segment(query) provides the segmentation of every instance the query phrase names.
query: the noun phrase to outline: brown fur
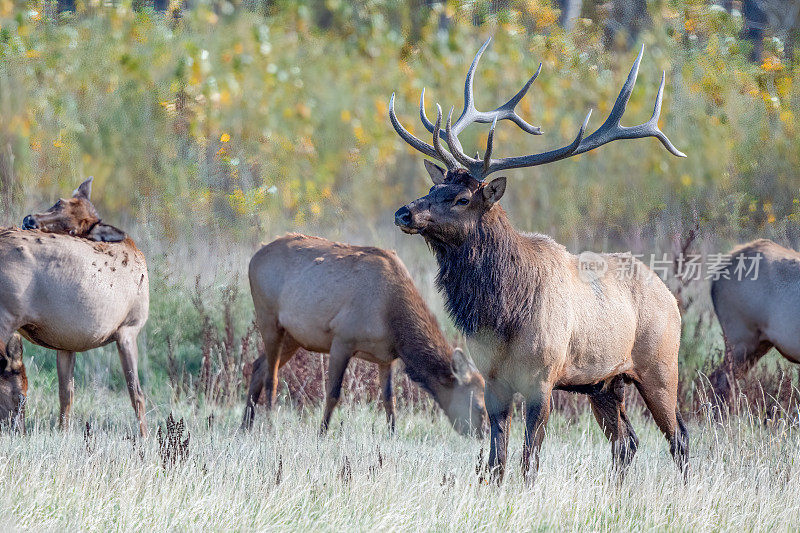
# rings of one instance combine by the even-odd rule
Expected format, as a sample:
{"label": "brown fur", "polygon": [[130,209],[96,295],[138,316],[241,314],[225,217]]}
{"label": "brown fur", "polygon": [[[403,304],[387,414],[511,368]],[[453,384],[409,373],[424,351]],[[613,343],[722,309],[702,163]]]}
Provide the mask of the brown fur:
{"label": "brown fur", "polygon": [[8,343],[4,352],[0,354],[0,426],[7,426],[25,433],[24,419],[28,385],[25,367],[23,361],[23,350],[22,339],[16,332]]}
{"label": "brown fur", "polygon": [[327,429],[333,409],[338,402],[343,375],[352,356],[379,364],[382,381],[383,399],[390,425],[394,424],[394,403],[391,388],[391,365],[397,359],[402,360],[409,376],[431,394],[461,433],[480,429],[484,418],[483,379],[459,349],[454,350],[446,341],[435,319],[416,289],[405,267],[394,252],[372,247],[362,247],[332,242],[321,238],[290,234],[265,246],[255,254],[250,263],[249,274],[257,324],[265,343],[265,351],[254,364],[247,405],[243,419],[243,428],[252,427],[255,404],[266,386],[268,408],[275,402],[278,369],[289,360],[299,347],[331,354],[325,391],[327,398],[322,431]]}
{"label": "brown fur", "polygon": [[[57,367],[59,380],[60,426],[64,427],[68,424],[74,393],[74,366],[76,353],[116,342],[129,393],[142,435],[147,435],[144,398],[139,381],[137,335],[147,320],[149,308],[149,285],[145,258],[132,241],[116,228],[100,224],[89,198],[89,181],[83,183],[70,201],[61,201],[42,218],[41,229],[26,229],[8,228],[0,230],[0,310],[0,352],[5,351],[7,343],[16,330],[31,342],[57,351]],[[25,226],[40,225],[40,215],[28,215]],[[110,235],[120,242],[100,242]],[[76,208],[67,210],[65,204]],[[75,219],[86,215],[89,219]]]}
{"label": "brown fur", "polygon": [[[445,293],[448,309],[459,327],[467,336],[468,347],[486,381],[486,402],[492,429],[489,465],[500,480],[506,463],[512,396],[520,392],[526,400],[527,420],[522,471],[532,478],[538,467],[539,451],[550,410],[551,391],[562,389],[589,393],[598,421],[612,442],[615,464],[623,471],[635,452],[637,439],[624,411],[624,382],[633,382],[668,440],[678,466],[685,471],[687,460],[687,434],[677,411],[678,353],[680,338],[680,316],[676,301],[662,281],[629,254],[601,254],[608,270],[588,278],[579,269],[579,259],[549,237],[515,232],[498,202],[505,190],[505,177],[483,184],[462,170],[449,171],[427,164],[435,185],[429,194],[398,210],[395,221],[407,233],[421,233],[433,250],[439,265],[438,286]],[[635,265],[636,273],[628,279],[617,275],[627,262]]]}
{"label": "brown fur", "polygon": [[[736,247],[730,253],[733,263],[723,270],[725,276],[711,283],[711,297],[723,332],[725,343],[725,354],[723,364],[708,377],[718,398],[726,402],[730,401],[732,394],[731,378],[740,379],[774,346],[787,360],[800,364],[800,253],[783,247],[769,240],[761,239]],[[757,278],[752,280],[752,274],[739,276],[736,271],[738,256],[746,259],[748,266],[757,253],[761,256]]]}
{"label": "brown fur", "polygon": [[44,232],[76,236],[99,242],[119,242],[128,238],[124,232],[113,226],[103,223],[90,200],[92,177],[82,183],[74,192],[73,197],[67,199],[61,198],[55,205],[45,212],[27,215],[23,222],[23,229],[37,229]]}

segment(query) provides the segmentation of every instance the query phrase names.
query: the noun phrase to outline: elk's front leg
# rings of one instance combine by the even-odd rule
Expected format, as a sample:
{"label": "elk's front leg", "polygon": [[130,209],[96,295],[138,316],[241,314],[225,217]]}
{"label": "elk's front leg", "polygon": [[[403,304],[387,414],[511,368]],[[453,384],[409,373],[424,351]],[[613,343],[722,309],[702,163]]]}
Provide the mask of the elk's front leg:
{"label": "elk's front leg", "polygon": [[328,429],[333,410],[339,402],[340,394],[343,380],[346,369],[353,352],[352,347],[348,344],[334,340],[331,348],[329,360],[327,381],[326,386],[326,403],[320,430],[321,435],[326,433]]}
{"label": "elk's front leg", "polygon": [[499,484],[503,481],[507,458],[507,454],[510,426],[511,411],[513,395],[499,395],[495,389],[487,383],[485,389],[485,401],[490,423],[490,451],[487,466],[492,480]]}
{"label": "elk's front leg", "polygon": [[57,370],[59,385],[59,397],[60,405],[59,428],[64,430],[68,429],[71,409],[74,397],[74,370],[76,355],[74,352],[66,351],[57,351]]}
{"label": "elk's front leg", "polygon": [[[522,471],[526,484],[531,485],[535,480],[538,471],[540,450],[545,433],[545,428],[550,412],[551,388],[548,384],[541,387],[540,392],[530,395],[526,399],[526,420],[525,437],[522,458]],[[531,465],[531,456],[533,456],[533,465]]]}

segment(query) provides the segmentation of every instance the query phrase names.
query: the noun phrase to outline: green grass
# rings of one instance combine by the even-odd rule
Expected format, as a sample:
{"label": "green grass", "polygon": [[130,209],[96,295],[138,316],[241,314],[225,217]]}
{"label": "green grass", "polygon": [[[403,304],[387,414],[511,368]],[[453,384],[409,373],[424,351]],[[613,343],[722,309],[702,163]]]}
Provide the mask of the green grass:
{"label": "green grass", "polygon": [[[53,428],[57,414],[55,389],[31,393],[27,436],[0,435],[0,523],[21,529],[154,530],[427,530],[485,530],[634,531],[654,529],[676,531],[789,531],[800,522],[800,451],[797,422],[766,427],[745,418],[733,418],[723,425],[700,421],[690,424],[692,477],[685,487],[667,452],[667,444],[650,420],[635,415],[633,422],[641,439],[640,449],[621,488],[611,481],[609,446],[589,413],[570,420],[556,413],[549,424],[539,476],[533,487],[523,486],[519,470],[522,424],[514,418],[509,476],[501,488],[481,483],[474,472],[483,443],[456,435],[438,413],[400,412],[396,436],[389,435],[377,405],[344,406],[337,411],[330,435],[318,437],[319,409],[298,412],[282,405],[268,418],[260,411],[253,432],[245,435],[237,432],[242,406],[222,409],[148,400],[149,425],[153,433],[170,411],[186,419],[190,436],[188,460],[164,469],[155,435],[135,446],[126,436],[133,430],[132,413],[125,395],[85,389],[78,391],[73,428],[64,434]],[[83,434],[87,419],[94,429],[88,442]]]}

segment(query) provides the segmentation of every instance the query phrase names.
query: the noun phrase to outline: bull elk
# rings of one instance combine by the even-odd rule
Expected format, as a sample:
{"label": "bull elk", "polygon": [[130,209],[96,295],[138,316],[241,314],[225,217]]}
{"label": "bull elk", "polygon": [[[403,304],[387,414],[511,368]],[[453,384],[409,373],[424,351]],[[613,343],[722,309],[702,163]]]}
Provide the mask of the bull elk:
{"label": "bull elk", "polygon": [[[486,381],[485,399],[491,426],[489,467],[497,482],[502,480],[506,462],[512,397],[520,392],[527,403],[522,467],[525,479],[532,482],[539,465],[539,452],[550,410],[551,391],[555,389],[588,393],[594,415],[612,444],[612,458],[621,475],[636,452],[638,440],[626,414],[624,403],[625,383],[634,383],[668,442],[677,465],[686,476],[688,435],[677,409],[678,357],[681,323],[676,301],[662,281],[629,254],[592,254],[607,267],[587,274],[578,258],[546,235],[517,233],[498,202],[506,190],[506,179],[502,176],[487,183],[484,179],[496,171],[541,165],[571,157],[618,139],[657,137],[673,155],[683,156],[657,127],[664,85],[663,75],[651,120],[635,127],[622,127],[620,121],[634,86],[643,51],[638,56],[606,121],[592,134],[584,138],[588,114],[571,144],[548,152],[497,159],[491,158],[496,122],[508,119],[529,134],[540,135],[541,130],[522,119],[514,110],[540,72],[541,68],[513,98],[491,112],[478,111],[474,105],[473,78],[479,59],[489,43],[488,39],[477,53],[466,75],[464,109],[454,124],[451,110],[443,131],[441,107],[437,106],[436,124],[427,119],[422,95],[419,114],[426,129],[434,135],[431,145],[410,134],[395,117],[393,94],[389,106],[390,121],[401,138],[420,152],[445,164],[446,168],[424,161],[434,185],[428,194],[397,210],[394,221],[405,233],[422,235],[433,252],[439,267],[436,283],[445,296],[447,309],[467,339],[467,345]],[[457,136],[465,127],[474,122],[491,124],[484,158],[467,157]],[[628,269],[638,275],[616,275]]]}
{"label": "bull elk", "polygon": [[34,343],[57,351],[60,409],[59,426],[67,426],[74,394],[74,368],[76,352],[81,352],[116,342],[126,383],[142,435],[146,435],[145,404],[138,376],[137,335],[147,320],[149,308],[149,285],[145,258],[125,232],[102,222],[90,200],[92,182],[91,178],[80,185],[71,198],[59,200],[49,211],[25,216],[22,230],[15,228],[0,230],[0,340],[0,352],[4,352],[15,331]]}
{"label": "bull elk", "polygon": [[242,425],[243,430],[252,428],[255,406],[264,388],[268,409],[276,400],[278,369],[288,362],[300,347],[313,351],[330,354],[326,384],[326,399],[321,432],[327,431],[333,409],[339,400],[343,377],[349,361],[354,356],[378,364],[383,402],[390,427],[394,428],[394,398],[392,390],[392,362],[402,359],[409,377],[435,398],[459,433],[471,433],[481,430],[485,421],[483,379],[460,349],[453,349],[446,341],[435,318],[422,299],[404,265],[394,252],[372,247],[354,246],[297,234],[290,234],[265,245],[250,260],[249,277],[257,324],[266,349],[254,363]]}
{"label": "bull elk", "polygon": [[711,295],[715,311],[722,329],[725,343],[725,353],[722,365],[708,377],[717,397],[726,402],[730,401],[732,395],[730,378],[741,379],[773,346],[788,360],[794,363],[800,363],[800,263],[800,253],[783,247],[769,240],[761,239],[734,248],[730,253],[731,261],[718,272],[718,277],[711,283]]}

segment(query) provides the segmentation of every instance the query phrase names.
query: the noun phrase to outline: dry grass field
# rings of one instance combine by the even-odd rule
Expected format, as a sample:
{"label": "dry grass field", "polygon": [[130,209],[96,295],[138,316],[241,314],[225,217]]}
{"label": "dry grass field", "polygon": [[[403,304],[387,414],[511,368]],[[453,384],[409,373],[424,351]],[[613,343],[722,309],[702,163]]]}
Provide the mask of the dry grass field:
{"label": "dry grass field", "polygon": [[[0,435],[0,524],[3,529],[72,530],[350,530],[443,531],[447,530],[672,531],[791,531],[800,523],[800,438],[796,413],[765,425],[755,417],[732,417],[722,424],[700,419],[691,423],[691,479],[684,486],[669,456],[666,443],[651,421],[636,415],[633,420],[642,442],[627,479],[618,487],[609,473],[610,449],[589,412],[572,419],[554,412],[545,441],[540,474],[534,487],[524,487],[518,468],[522,426],[515,416],[511,448],[511,474],[500,488],[481,481],[475,469],[488,444],[458,436],[438,412],[400,412],[397,434],[389,435],[377,404],[344,405],[335,415],[331,434],[318,437],[319,408],[299,411],[283,406],[268,419],[260,412],[252,434],[238,434],[241,406],[228,409],[150,403],[151,436],[143,441],[132,441],[133,426],[126,396],[79,390],[73,428],[65,434],[56,429],[55,391],[37,390],[31,395],[27,436]],[[177,447],[159,444],[156,425],[163,429],[168,412],[187,421]]]}

